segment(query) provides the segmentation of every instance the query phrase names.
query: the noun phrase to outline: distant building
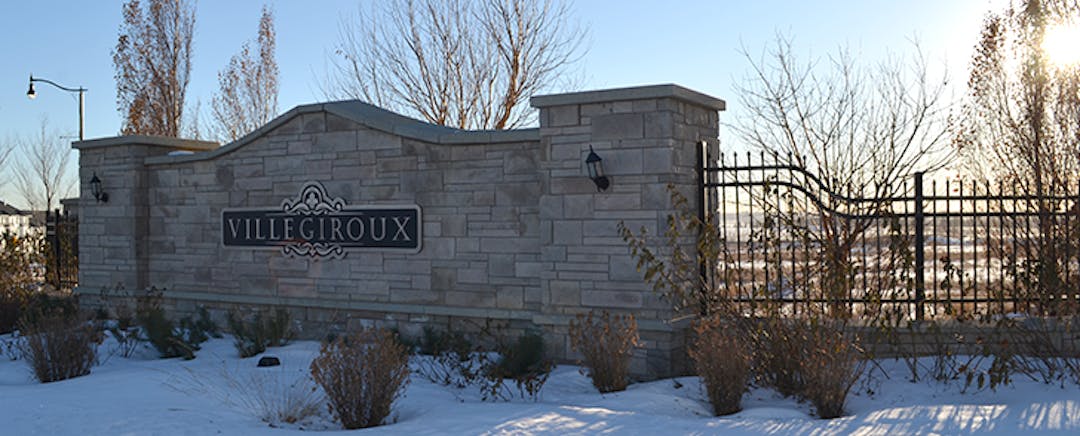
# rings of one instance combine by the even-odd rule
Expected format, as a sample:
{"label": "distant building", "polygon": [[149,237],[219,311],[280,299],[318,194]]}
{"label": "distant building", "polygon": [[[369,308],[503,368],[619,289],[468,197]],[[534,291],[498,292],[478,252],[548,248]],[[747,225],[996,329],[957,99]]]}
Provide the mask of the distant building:
{"label": "distant building", "polygon": [[23,237],[32,234],[39,233],[40,229],[35,226],[32,213],[27,211],[23,211],[0,201],[0,233],[10,233],[19,237]]}

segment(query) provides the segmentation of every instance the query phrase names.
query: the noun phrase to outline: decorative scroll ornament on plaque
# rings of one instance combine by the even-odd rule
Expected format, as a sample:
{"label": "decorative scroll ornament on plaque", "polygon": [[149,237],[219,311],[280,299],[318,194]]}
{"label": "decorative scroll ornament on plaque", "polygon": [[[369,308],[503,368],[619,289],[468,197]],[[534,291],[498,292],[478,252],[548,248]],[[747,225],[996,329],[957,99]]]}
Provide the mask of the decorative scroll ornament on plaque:
{"label": "decorative scroll ornament on plaque", "polygon": [[421,213],[418,205],[396,206],[347,206],[342,198],[330,196],[320,182],[306,182],[296,197],[283,200],[279,209],[240,208],[222,210],[222,239],[224,247],[279,248],[284,255],[317,258],[342,258],[351,250],[376,249],[418,252],[421,246]]}

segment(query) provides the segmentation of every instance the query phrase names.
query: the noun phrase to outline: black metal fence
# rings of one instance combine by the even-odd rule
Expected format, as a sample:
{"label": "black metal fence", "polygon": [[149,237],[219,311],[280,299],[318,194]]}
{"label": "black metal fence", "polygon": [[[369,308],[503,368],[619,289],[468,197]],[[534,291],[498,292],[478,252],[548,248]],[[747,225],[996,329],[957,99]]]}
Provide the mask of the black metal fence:
{"label": "black metal fence", "polygon": [[723,291],[745,304],[770,303],[793,315],[812,310],[840,311],[852,316],[889,314],[907,320],[1013,314],[1047,314],[1080,300],[1077,289],[1080,284],[1080,184],[1042,195],[1026,195],[1011,186],[930,178],[919,172],[908,177],[898,186],[840,186],[784,159],[758,152],[703,157],[699,172],[703,201],[725,240],[724,257],[716,266]]}
{"label": "black metal fence", "polygon": [[46,213],[45,277],[46,282],[56,289],[71,289],[77,285],[78,279],[78,219],[76,215],[58,211]]}

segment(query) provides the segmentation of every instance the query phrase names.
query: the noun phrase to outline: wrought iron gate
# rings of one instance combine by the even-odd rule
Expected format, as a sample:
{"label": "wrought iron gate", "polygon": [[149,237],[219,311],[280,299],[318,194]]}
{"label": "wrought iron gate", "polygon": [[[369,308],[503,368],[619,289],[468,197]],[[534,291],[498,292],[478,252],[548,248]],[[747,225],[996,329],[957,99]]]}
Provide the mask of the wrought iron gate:
{"label": "wrought iron gate", "polygon": [[78,284],[78,216],[57,210],[54,212],[46,212],[46,237],[45,256],[46,282],[56,289],[71,289]]}

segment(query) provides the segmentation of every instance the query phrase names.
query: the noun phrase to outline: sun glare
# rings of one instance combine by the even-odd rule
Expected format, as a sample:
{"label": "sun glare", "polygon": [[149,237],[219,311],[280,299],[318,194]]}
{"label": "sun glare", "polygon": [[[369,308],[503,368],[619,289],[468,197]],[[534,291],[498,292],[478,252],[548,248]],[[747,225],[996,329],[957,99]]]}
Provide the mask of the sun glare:
{"label": "sun glare", "polygon": [[1067,24],[1050,27],[1046,32],[1043,41],[1043,49],[1052,62],[1059,67],[1073,66],[1080,65],[1080,25],[1076,24]]}

